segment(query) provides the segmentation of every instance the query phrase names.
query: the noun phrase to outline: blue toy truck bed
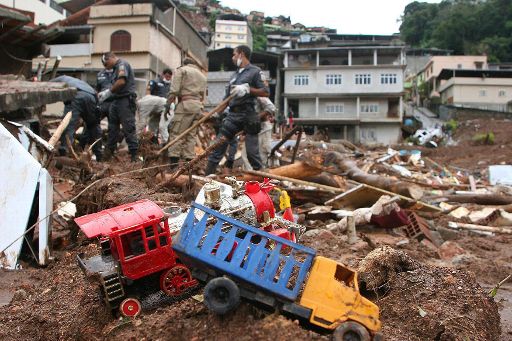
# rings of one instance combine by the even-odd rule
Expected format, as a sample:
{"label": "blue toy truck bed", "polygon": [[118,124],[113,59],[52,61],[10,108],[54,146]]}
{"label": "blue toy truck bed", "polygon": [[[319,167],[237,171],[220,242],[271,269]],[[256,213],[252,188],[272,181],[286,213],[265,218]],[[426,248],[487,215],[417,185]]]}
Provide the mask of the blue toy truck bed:
{"label": "blue toy truck bed", "polygon": [[198,204],[194,202],[181,229],[179,236],[173,243],[173,247],[185,264],[191,268],[208,269],[214,269],[217,275],[228,275],[240,283],[249,283],[283,298],[294,301],[297,297],[306,278],[316,252],[312,249],[273,235],[264,231],[223,215],[216,211]]}

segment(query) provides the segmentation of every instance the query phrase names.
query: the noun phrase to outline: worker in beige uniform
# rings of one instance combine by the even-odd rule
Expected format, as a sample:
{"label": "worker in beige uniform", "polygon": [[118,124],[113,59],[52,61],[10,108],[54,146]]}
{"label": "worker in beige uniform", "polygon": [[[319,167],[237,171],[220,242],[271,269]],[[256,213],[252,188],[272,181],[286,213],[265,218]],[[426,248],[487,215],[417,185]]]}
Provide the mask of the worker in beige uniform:
{"label": "worker in beige uniform", "polygon": [[[200,119],[203,108],[203,101],[205,96],[207,81],[206,77],[192,58],[185,58],[183,62],[183,66],[177,69],[173,78],[168,102],[173,103],[178,100],[175,110],[175,115],[171,127],[169,141],[173,140],[179,135]],[[168,150],[171,165],[177,164],[180,160],[189,161],[195,157],[195,153],[194,149],[195,145],[196,131],[192,131],[180,141]]]}

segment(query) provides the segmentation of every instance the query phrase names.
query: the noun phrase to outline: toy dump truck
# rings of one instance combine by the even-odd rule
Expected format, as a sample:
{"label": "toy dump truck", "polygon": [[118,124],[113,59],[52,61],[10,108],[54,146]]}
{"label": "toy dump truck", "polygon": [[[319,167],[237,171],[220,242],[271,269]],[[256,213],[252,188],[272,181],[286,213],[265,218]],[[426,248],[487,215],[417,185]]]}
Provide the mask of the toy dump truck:
{"label": "toy dump truck", "polygon": [[150,200],[141,200],[136,202],[119,206],[96,213],[83,216],[74,220],[88,238],[100,238],[101,254],[87,259],[81,254],[77,256],[79,264],[86,274],[99,281],[100,291],[107,306],[115,313],[118,309],[121,314],[128,317],[137,316],[141,310],[141,299],[160,290],[168,296],[178,298],[186,294],[187,290],[197,285],[197,281],[192,278],[190,270],[179,261],[171,246],[172,243],[167,218],[161,208]]}
{"label": "toy dump truck", "polygon": [[218,314],[225,314],[237,307],[241,297],[281,311],[327,331],[333,331],[334,340],[382,340],[380,329],[379,310],[377,306],[359,294],[357,273],[332,260],[318,256],[314,250],[248,225],[199,204],[193,203],[179,235],[175,240],[173,247],[183,263],[193,270],[194,278],[206,283],[204,291],[204,301],[208,308]]}

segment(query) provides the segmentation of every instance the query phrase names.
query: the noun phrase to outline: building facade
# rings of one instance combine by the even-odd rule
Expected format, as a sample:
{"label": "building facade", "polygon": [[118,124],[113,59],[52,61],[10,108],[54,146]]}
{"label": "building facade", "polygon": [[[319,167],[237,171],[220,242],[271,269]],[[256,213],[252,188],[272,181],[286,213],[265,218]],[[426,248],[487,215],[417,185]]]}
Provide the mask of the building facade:
{"label": "building facade", "polygon": [[442,84],[439,88],[442,103],[445,104],[478,109],[505,112],[511,111],[510,105],[512,101],[512,70],[470,70],[444,69],[439,75],[439,79],[443,80]]}
{"label": "building facade", "polygon": [[33,12],[35,14],[34,23],[48,25],[54,22],[65,18],[68,13],[54,0],[0,0],[0,5],[2,5],[16,9]]}
{"label": "building facade", "polygon": [[[134,3],[91,6],[86,23],[79,25],[73,24],[68,27],[63,27],[64,34],[61,40],[57,40],[49,43],[50,51],[50,64],[59,56],[63,57],[58,70],[73,75],[95,85],[97,72],[103,68],[101,61],[102,54],[109,51],[114,51],[119,57],[128,61],[134,70],[138,95],[144,96],[147,82],[168,67],[174,69],[180,66],[182,61],[186,57],[193,58],[206,72],[207,66],[206,55],[207,43],[204,39],[181,14],[173,4],[168,7],[159,7],[151,3]],[[40,59],[33,59],[33,69],[39,64]],[[60,43],[71,39],[76,38],[74,43]]]}
{"label": "building facade", "polygon": [[405,67],[405,55],[403,47],[381,46],[350,47],[303,49],[284,51],[284,112],[293,115],[295,123],[313,128],[315,130],[324,129],[333,140],[342,139],[369,144],[389,144],[399,142],[403,108],[403,75]]}
{"label": "building facade", "polygon": [[426,65],[418,72],[417,81],[418,86],[423,83],[426,83],[427,87],[428,97],[439,96],[439,84],[438,77],[443,69],[466,69],[479,70],[488,68],[487,56],[467,56],[457,55],[455,56],[432,56]]}
{"label": "building facade", "polygon": [[230,20],[216,20],[215,28],[215,32],[214,36],[212,40],[212,47],[215,51],[217,49],[228,48],[234,48],[239,45],[248,45],[252,50],[253,43],[252,32],[246,21]]}

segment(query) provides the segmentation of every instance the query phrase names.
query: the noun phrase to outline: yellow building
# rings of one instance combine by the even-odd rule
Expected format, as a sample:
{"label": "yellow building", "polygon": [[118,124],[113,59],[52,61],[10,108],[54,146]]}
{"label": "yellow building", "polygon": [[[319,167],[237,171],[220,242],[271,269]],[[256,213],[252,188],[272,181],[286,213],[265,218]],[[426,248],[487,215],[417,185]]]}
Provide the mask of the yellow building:
{"label": "yellow building", "polygon": [[234,48],[239,45],[247,45],[252,49],[253,42],[252,33],[246,21],[232,20],[222,20],[218,19],[220,20],[216,20],[215,31],[214,37],[212,41],[212,47],[215,51],[217,49],[228,48]]}

